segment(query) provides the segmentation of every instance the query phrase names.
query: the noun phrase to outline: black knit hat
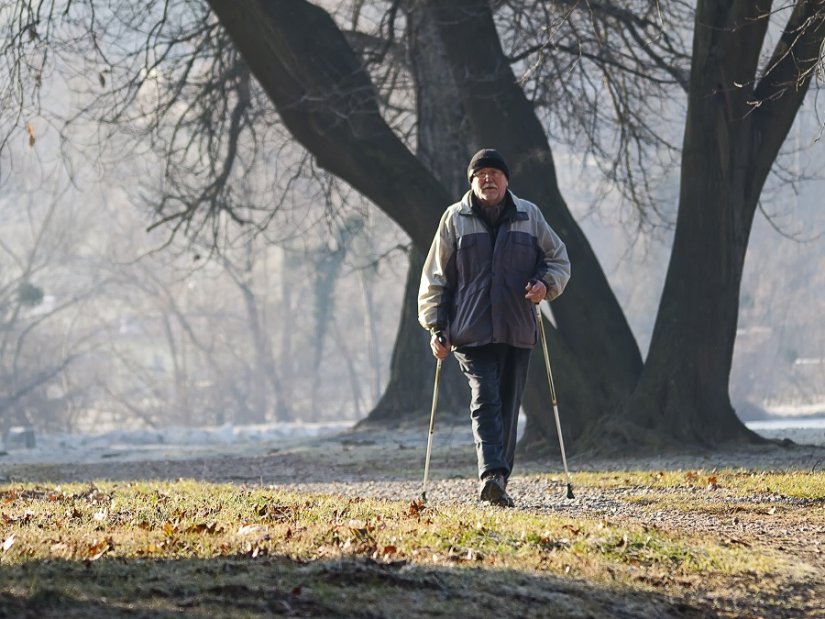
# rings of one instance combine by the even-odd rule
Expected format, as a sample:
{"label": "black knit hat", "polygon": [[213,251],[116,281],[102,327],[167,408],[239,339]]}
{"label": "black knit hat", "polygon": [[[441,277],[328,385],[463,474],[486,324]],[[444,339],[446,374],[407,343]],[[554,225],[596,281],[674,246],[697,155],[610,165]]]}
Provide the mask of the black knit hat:
{"label": "black knit hat", "polygon": [[468,181],[472,182],[472,178],[475,172],[484,168],[494,168],[502,171],[509,181],[509,169],[504,159],[500,153],[494,149],[485,148],[479,151],[472,157],[467,170]]}

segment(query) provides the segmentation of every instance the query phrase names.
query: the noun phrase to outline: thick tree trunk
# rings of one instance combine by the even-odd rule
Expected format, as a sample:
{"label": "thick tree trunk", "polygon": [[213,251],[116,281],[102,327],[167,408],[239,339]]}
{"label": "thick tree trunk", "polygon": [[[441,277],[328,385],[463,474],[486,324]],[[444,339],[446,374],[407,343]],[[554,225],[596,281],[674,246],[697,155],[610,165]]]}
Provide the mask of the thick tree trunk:
{"label": "thick tree trunk", "polygon": [[[455,198],[395,136],[382,118],[368,75],[328,13],[302,0],[208,0],[211,6],[275,105],[291,134],[318,158],[318,163],[351,184],[399,223],[421,252],[428,248],[443,209]],[[554,348],[556,365],[576,378],[559,382],[559,399],[569,403],[572,418],[587,420],[629,392],[642,365],[637,346],[592,251],[564,205],[556,185],[552,157],[542,129],[503,56],[486,2],[471,3],[476,16],[480,7],[482,18],[467,24],[464,2],[457,3],[461,19],[456,22],[441,22],[439,30],[454,69],[463,106],[474,125],[476,137],[486,145],[493,144],[504,150],[511,162],[521,195],[537,202],[567,243],[574,265],[573,282],[559,303],[556,317],[566,341]],[[451,28],[467,29],[458,46],[452,43]],[[415,178],[415,191],[399,190],[409,184]],[[539,401],[538,393],[525,402]],[[548,443],[555,444],[555,436],[548,436]],[[544,408],[533,416],[547,415]],[[447,11],[453,3],[443,4]]]}
{"label": "thick tree trunk", "polygon": [[[407,421],[418,422],[422,415],[429,415],[434,384],[435,361],[429,346],[429,335],[417,323],[417,295],[424,256],[413,248],[410,253],[409,268],[399,326],[392,357],[389,382],[380,400],[362,424],[403,424]],[[439,389],[438,419],[457,420],[466,415],[470,396],[469,389],[452,356],[443,363]]]}
{"label": "thick tree trunk", "polygon": [[[790,127],[809,82],[799,78],[805,63],[816,59],[823,34],[822,18],[807,33],[808,41],[797,26],[806,20],[815,3],[799,2],[788,29],[789,37],[779,44],[769,71],[757,84],[756,73],[767,26],[767,8],[748,1],[722,3],[710,0],[698,4],[682,168],[679,212],[670,263],[645,368],[638,385],[619,418],[613,418],[593,433],[597,445],[606,445],[605,431],[615,446],[644,442],[655,448],[663,442],[712,446],[728,441],[758,439],[737,418],[730,403],[728,388],[738,314],[740,286],[746,250],[756,206],[769,170]],[[804,42],[797,51],[787,48],[788,41]],[[784,91],[794,81],[803,93]]]}
{"label": "thick tree trunk", "polygon": [[[419,10],[408,14],[408,32],[410,68],[416,85],[417,133],[417,156],[433,174],[457,199],[468,188],[465,171],[471,148],[463,146],[466,140],[465,118],[457,91],[448,67],[438,32]],[[429,336],[417,323],[417,296],[425,253],[411,249],[400,323],[391,363],[390,379],[383,397],[367,418],[367,422],[398,420],[421,411],[430,412],[435,362],[429,347]],[[459,418],[468,409],[469,389],[454,360],[451,356],[443,365],[439,389],[439,417]],[[444,210],[449,204],[441,204]]]}
{"label": "thick tree trunk", "polygon": [[[347,182],[390,216],[410,237],[418,249],[425,251],[429,246],[444,208],[451,200],[451,195],[395,134],[382,118],[374,88],[365,69],[328,13],[304,0],[208,0],[210,5],[281,116],[283,122],[294,138],[316,157],[318,164]],[[412,179],[415,183],[415,191],[405,191]]]}
{"label": "thick tree trunk", "polygon": [[[579,411],[589,411],[594,414],[595,399],[589,394],[593,383],[578,368],[564,361],[575,358],[573,352],[565,349],[566,342],[545,318],[545,330],[548,338],[549,360],[556,389],[562,429],[566,448],[572,452],[575,440],[581,436],[591,416]],[[559,452],[558,438],[541,342],[532,350],[527,385],[523,401],[523,408],[527,415],[525,428],[519,447],[525,453],[533,455]]]}
{"label": "thick tree trunk", "polygon": [[[546,322],[557,371],[559,399],[567,404],[569,422],[565,430],[574,439],[585,426],[629,394],[635,385],[642,368],[641,354],[628,323],[585,236],[573,218],[558,188],[552,154],[543,128],[511,69],[502,50],[488,0],[459,0],[447,3],[436,0],[426,0],[427,13],[438,27],[447,50],[463,102],[477,139],[484,145],[501,149],[510,164],[513,190],[520,196],[536,202],[549,222],[566,243],[572,266],[572,278],[564,294],[553,303],[553,313],[559,329]],[[532,443],[537,435],[545,437],[549,445],[556,445],[554,421],[547,418],[547,387],[541,354],[535,355],[524,406],[528,415],[527,440]]]}

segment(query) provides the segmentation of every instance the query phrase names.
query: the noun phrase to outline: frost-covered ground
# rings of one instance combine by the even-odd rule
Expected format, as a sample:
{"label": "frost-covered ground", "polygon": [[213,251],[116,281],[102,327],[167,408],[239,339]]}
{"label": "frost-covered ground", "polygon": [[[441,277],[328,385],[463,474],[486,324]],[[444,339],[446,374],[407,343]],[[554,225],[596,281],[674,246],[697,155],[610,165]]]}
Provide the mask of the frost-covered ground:
{"label": "frost-covered ground", "polygon": [[35,447],[26,448],[22,437],[7,440],[0,463],[84,463],[111,460],[116,461],[173,460],[218,455],[230,455],[249,456],[263,454],[308,440],[339,433],[352,426],[350,422],[304,423],[297,422],[254,425],[235,425],[227,424],[217,427],[188,428],[180,427],[147,430],[115,431],[97,434],[35,434]]}
{"label": "frost-covered ground", "polygon": [[[35,447],[26,448],[21,437],[9,442],[0,452],[0,464],[43,464],[179,460],[212,456],[248,456],[261,455],[299,445],[303,442],[339,433],[351,427],[351,422],[327,422],[323,423],[280,423],[260,425],[224,425],[219,427],[191,428],[173,427],[155,430],[116,431],[97,434],[74,435],[70,434],[48,435],[35,434]],[[748,422],[748,427],[768,438],[788,438],[798,443],[825,445],[825,418],[789,418]],[[426,428],[422,427],[422,441],[426,440]],[[472,441],[467,423],[467,440]]]}
{"label": "frost-covered ground", "polygon": [[780,439],[787,438],[799,444],[811,444],[825,446],[825,417],[784,417],[786,418],[746,422],[746,426],[765,437]]}

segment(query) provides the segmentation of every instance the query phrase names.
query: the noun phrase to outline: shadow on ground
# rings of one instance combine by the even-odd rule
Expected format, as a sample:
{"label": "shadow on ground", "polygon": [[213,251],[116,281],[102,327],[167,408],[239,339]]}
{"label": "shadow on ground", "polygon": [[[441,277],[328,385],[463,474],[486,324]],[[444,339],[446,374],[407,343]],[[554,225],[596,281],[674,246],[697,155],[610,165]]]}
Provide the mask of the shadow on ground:
{"label": "shadow on ground", "polygon": [[207,560],[100,560],[93,563],[66,561],[32,562],[24,566],[0,567],[0,617],[38,618],[67,617],[103,618],[128,617],[265,617],[269,616],[394,618],[399,617],[559,617],[570,618],[661,617],[714,617],[712,609],[689,606],[657,594],[601,587],[547,575],[531,575],[515,571],[468,568],[426,568],[402,562],[384,564],[361,558],[351,558],[297,562],[281,557],[233,557]]}

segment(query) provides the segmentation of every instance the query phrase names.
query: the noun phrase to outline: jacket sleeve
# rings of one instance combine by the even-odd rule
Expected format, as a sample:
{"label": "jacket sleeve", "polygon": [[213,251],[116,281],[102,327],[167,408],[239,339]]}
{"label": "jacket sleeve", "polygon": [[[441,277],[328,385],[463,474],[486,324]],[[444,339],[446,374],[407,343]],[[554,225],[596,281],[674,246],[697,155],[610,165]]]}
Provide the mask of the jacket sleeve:
{"label": "jacket sleeve", "polygon": [[544,254],[544,258],[539,267],[536,277],[544,282],[547,288],[545,299],[551,301],[562,294],[571,276],[571,267],[565,244],[549,225],[539,211],[539,222],[537,234],[537,240],[539,247]]}
{"label": "jacket sleeve", "polygon": [[449,326],[450,309],[455,282],[455,244],[453,228],[450,215],[451,211],[449,210],[443,215],[423,267],[418,297],[418,318],[420,325],[426,329],[434,329],[447,330]]}

